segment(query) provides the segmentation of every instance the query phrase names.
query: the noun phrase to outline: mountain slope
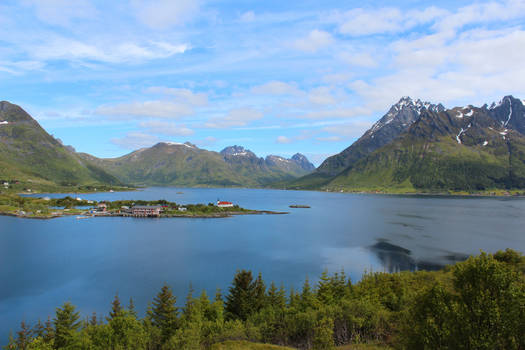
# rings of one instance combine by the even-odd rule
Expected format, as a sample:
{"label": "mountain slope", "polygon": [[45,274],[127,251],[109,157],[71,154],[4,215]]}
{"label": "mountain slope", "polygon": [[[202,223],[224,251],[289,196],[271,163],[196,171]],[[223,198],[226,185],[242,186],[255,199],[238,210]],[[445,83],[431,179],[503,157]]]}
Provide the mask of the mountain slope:
{"label": "mountain slope", "polygon": [[[350,165],[336,175],[328,178],[320,188],[336,190],[395,190],[404,191],[437,190],[477,191],[481,190],[525,188],[525,110],[522,101],[507,95],[499,104],[477,108],[472,106],[455,108],[448,110],[425,108],[411,125],[404,131],[384,145],[363,157],[353,151],[346,155],[346,159],[351,159]],[[373,126],[364,136],[372,134]]]}
{"label": "mountain slope", "polygon": [[287,159],[276,156],[269,156],[265,159],[257,157],[254,153],[239,146],[233,146],[225,148],[220,153],[201,149],[189,143],[172,143],[162,142],[151,147],[138,150],[124,156],[112,159],[100,159],[84,154],[83,157],[103,168],[110,173],[127,183],[146,185],[199,186],[224,186],[257,187],[265,186],[274,182],[292,179],[307,173],[315,168],[301,155],[296,155],[296,159]]}
{"label": "mountain slope", "polygon": [[[329,182],[328,187],[341,188],[386,189],[388,188],[473,191],[497,189],[525,188],[525,136],[519,130],[525,115],[521,101],[508,96],[504,100],[509,101],[491,109],[470,107],[464,108],[456,108],[438,113],[427,111],[402,135],[389,144],[379,149],[345,170]],[[511,105],[515,110],[513,123],[507,121]],[[503,121],[504,114],[507,118]]]}
{"label": "mountain slope", "polygon": [[332,178],[354,164],[356,162],[392,141],[401,134],[409,129],[412,124],[418,119],[423,111],[441,112],[446,109],[440,104],[436,105],[428,102],[423,102],[419,99],[414,101],[409,97],[402,97],[396,104],[392,106],[388,112],[355,142],[350,146],[338,154],[328,158],[312,173],[304,177],[290,183],[290,187],[303,188],[317,188],[330,182]]}
{"label": "mountain slope", "polygon": [[122,184],[119,180],[93,164],[80,158],[76,154],[50,135],[28,114],[21,107],[2,100],[0,104],[0,179],[26,181],[51,185],[55,184],[64,186],[94,184]]}

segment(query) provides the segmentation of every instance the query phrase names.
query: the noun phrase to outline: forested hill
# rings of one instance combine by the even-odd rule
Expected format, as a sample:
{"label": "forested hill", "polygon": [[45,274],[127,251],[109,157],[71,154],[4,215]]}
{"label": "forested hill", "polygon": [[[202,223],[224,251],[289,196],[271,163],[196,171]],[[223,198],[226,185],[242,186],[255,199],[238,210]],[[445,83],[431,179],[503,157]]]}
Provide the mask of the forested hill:
{"label": "forested hill", "polygon": [[403,98],[380,120],[357,141],[341,153],[328,159],[313,173],[290,183],[288,187],[340,190],[395,190],[405,192],[414,192],[423,190],[446,191],[484,191],[496,189],[525,189],[525,109],[524,102],[511,96],[506,96],[500,102],[480,107],[468,106],[445,109],[441,106]]}
{"label": "forested hill", "polygon": [[204,292],[197,296],[190,290],[183,308],[176,307],[177,299],[165,284],[153,300],[144,318],[139,318],[132,299],[125,303],[116,295],[107,315],[80,315],[72,304],[67,302],[57,309],[53,318],[31,325],[24,321],[4,349],[47,350],[56,349],[86,349],[93,350],[122,349],[151,350],[174,349],[270,349],[274,347],[245,343],[233,343],[228,340],[239,340],[287,346],[298,349],[331,349],[335,346],[353,344],[376,344],[375,348],[424,349],[524,349],[525,344],[525,257],[511,249],[491,255],[485,253],[439,271],[429,272],[367,273],[360,282],[353,285],[343,272],[330,275],[323,273],[318,282],[311,285],[307,279],[301,290],[287,292],[273,283],[267,284],[260,274],[255,278],[250,271],[238,271],[225,297],[219,291],[211,298]]}
{"label": "forested hill", "polygon": [[230,146],[220,152],[208,151],[188,142],[184,143],[161,142],[151,147],[140,149],[118,158],[108,159],[97,158],[83,153],[83,158],[96,164],[122,181],[128,183],[142,185],[194,186],[219,187],[223,186],[246,187],[263,187],[281,181],[286,181],[294,179],[309,173],[316,168],[304,156],[298,153],[289,159],[271,154],[265,158],[258,157],[252,152],[241,146]]}
{"label": "forested hill", "polygon": [[0,104],[0,179],[9,183],[15,181],[29,183],[33,186],[44,185],[52,185],[69,186],[105,184],[112,185],[122,184],[119,180],[92,163],[82,159],[70,148],[64,146],[61,142],[50,135],[27,113],[21,107],[2,100]]}

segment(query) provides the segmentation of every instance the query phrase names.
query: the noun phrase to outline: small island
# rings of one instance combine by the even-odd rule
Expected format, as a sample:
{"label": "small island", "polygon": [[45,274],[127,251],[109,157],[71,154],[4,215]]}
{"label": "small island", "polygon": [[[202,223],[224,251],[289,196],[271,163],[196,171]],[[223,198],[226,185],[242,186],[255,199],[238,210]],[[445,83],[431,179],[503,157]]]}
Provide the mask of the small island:
{"label": "small island", "polygon": [[79,219],[95,217],[124,217],[147,218],[173,218],[177,217],[196,218],[222,218],[236,215],[263,214],[287,214],[287,212],[278,212],[274,211],[245,209],[231,202],[221,201],[205,204],[181,204],[161,199],[152,201],[140,200],[92,201],[68,196],[63,198],[53,198],[45,197],[41,198],[27,197],[12,194],[8,195],[0,195],[0,215],[39,219],[47,219],[68,216],[75,216]]}

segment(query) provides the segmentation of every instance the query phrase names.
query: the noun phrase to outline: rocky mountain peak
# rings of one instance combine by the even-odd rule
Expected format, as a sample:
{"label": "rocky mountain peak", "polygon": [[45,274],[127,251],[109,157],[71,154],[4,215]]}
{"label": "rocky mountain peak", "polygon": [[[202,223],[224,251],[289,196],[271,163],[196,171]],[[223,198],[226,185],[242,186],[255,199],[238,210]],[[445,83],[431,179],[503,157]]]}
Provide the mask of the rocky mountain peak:
{"label": "rocky mountain peak", "polygon": [[221,155],[226,156],[251,156],[256,157],[254,153],[249,150],[248,150],[241,146],[235,145],[234,146],[230,146],[223,149],[220,153]]}
{"label": "rocky mountain peak", "polygon": [[298,164],[304,169],[308,171],[312,171],[316,168],[315,167],[307,158],[307,157],[300,153],[297,153],[293,155],[291,159],[292,160]]}
{"label": "rocky mountain peak", "polygon": [[503,97],[497,104],[493,102],[488,109],[489,115],[497,121],[502,128],[507,128],[516,130],[525,135],[525,104],[522,100],[515,98],[511,95]]}

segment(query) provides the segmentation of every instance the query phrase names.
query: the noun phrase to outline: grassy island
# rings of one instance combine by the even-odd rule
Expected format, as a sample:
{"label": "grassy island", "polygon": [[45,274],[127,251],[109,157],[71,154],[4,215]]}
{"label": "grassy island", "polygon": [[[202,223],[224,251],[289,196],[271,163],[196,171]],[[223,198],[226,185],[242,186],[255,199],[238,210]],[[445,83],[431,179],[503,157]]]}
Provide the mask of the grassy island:
{"label": "grassy island", "polygon": [[158,217],[162,218],[177,217],[208,218],[214,218],[229,217],[235,215],[258,214],[284,214],[283,212],[263,211],[246,209],[232,203],[223,207],[214,203],[202,204],[183,204],[162,200],[149,201],[141,200],[93,201],[68,196],[63,198],[45,198],[26,197],[15,194],[0,194],[0,215],[7,215],[27,218],[46,219],[72,215],[80,215],[79,218],[96,217],[112,217],[116,216],[127,217]]}

